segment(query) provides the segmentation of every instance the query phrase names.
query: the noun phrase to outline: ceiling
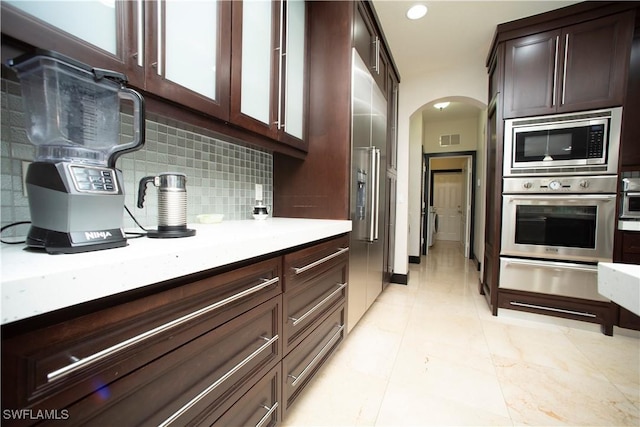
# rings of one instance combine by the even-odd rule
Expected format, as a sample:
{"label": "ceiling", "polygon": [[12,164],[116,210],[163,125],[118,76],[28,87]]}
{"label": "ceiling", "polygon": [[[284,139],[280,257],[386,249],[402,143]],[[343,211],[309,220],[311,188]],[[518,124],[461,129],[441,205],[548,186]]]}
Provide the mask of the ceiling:
{"label": "ceiling", "polygon": [[[496,27],[499,24],[563,7],[578,2],[549,0],[545,1],[466,1],[444,0],[433,1],[427,0],[372,0],[402,81],[406,81],[433,73],[442,73],[470,64],[477,68],[478,64],[484,66]],[[425,120],[454,120],[469,114],[478,114],[480,109],[461,102],[452,102],[448,108],[442,111],[435,110],[422,113]],[[416,21],[408,20],[405,16],[407,9],[418,2],[428,6],[428,14],[423,18]]]}

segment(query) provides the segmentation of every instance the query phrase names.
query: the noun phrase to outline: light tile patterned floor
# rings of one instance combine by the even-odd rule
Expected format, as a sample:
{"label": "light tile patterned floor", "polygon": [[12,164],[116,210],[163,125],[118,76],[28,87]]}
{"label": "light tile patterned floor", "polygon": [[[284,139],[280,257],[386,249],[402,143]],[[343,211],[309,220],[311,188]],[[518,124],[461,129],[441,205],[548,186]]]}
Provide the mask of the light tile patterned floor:
{"label": "light tile patterned floor", "polygon": [[597,325],[503,310],[496,317],[492,316],[484,298],[477,293],[478,273],[472,263],[462,257],[457,246],[439,241],[420,265],[411,265],[408,286],[391,284],[380,296],[348,336],[327,366],[322,369],[289,414],[283,426],[420,426],[435,425],[510,426],[514,425],[575,426],[640,426],[640,333],[615,328],[613,338],[602,335]]}

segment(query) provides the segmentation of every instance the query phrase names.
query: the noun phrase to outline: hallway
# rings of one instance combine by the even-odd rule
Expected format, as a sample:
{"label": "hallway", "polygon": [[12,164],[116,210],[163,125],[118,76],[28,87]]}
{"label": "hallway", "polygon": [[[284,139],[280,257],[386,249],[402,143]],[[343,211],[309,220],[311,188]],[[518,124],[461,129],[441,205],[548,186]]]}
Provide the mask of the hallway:
{"label": "hallway", "polygon": [[626,337],[617,327],[613,337],[603,336],[596,325],[502,310],[497,317],[492,316],[484,297],[477,293],[478,274],[473,263],[463,258],[456,243],[438,241],[419,265],[411,265],[408,286],[391,284],[379,297],[290,412],[283,426],[330,426],[521,425],[599,425],[640,426],[640,337],[632,331],[626,331]]}

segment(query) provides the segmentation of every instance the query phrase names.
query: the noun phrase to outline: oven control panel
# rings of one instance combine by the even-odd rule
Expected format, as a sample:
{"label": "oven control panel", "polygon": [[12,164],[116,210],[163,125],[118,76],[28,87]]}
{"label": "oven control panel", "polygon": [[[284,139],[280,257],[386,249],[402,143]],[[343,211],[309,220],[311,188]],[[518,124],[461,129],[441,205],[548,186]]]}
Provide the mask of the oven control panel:
{"label": "oven control panel", "polygon": [[504,184],[503,193],[508,194],[516,194],[529,193],[533,194],[550,193],[580,193],[587,194],[616,193],[617,181],[617,176],[584,176],[579,177],[504,177]]}

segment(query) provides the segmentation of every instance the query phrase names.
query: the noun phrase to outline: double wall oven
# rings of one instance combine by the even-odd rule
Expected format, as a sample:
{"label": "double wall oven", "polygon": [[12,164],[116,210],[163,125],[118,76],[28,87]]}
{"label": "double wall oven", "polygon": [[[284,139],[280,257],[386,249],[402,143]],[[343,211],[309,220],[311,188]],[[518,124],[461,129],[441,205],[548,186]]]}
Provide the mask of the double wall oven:
{"label": "double wall oven", "polygon": [[597,292],[597,262],[612,261],[616,208],[618,154],[622,113],[621,108],[505,121],[505,141],[502,234],[500,264],[500,288],[600,301],[609,301]]}

